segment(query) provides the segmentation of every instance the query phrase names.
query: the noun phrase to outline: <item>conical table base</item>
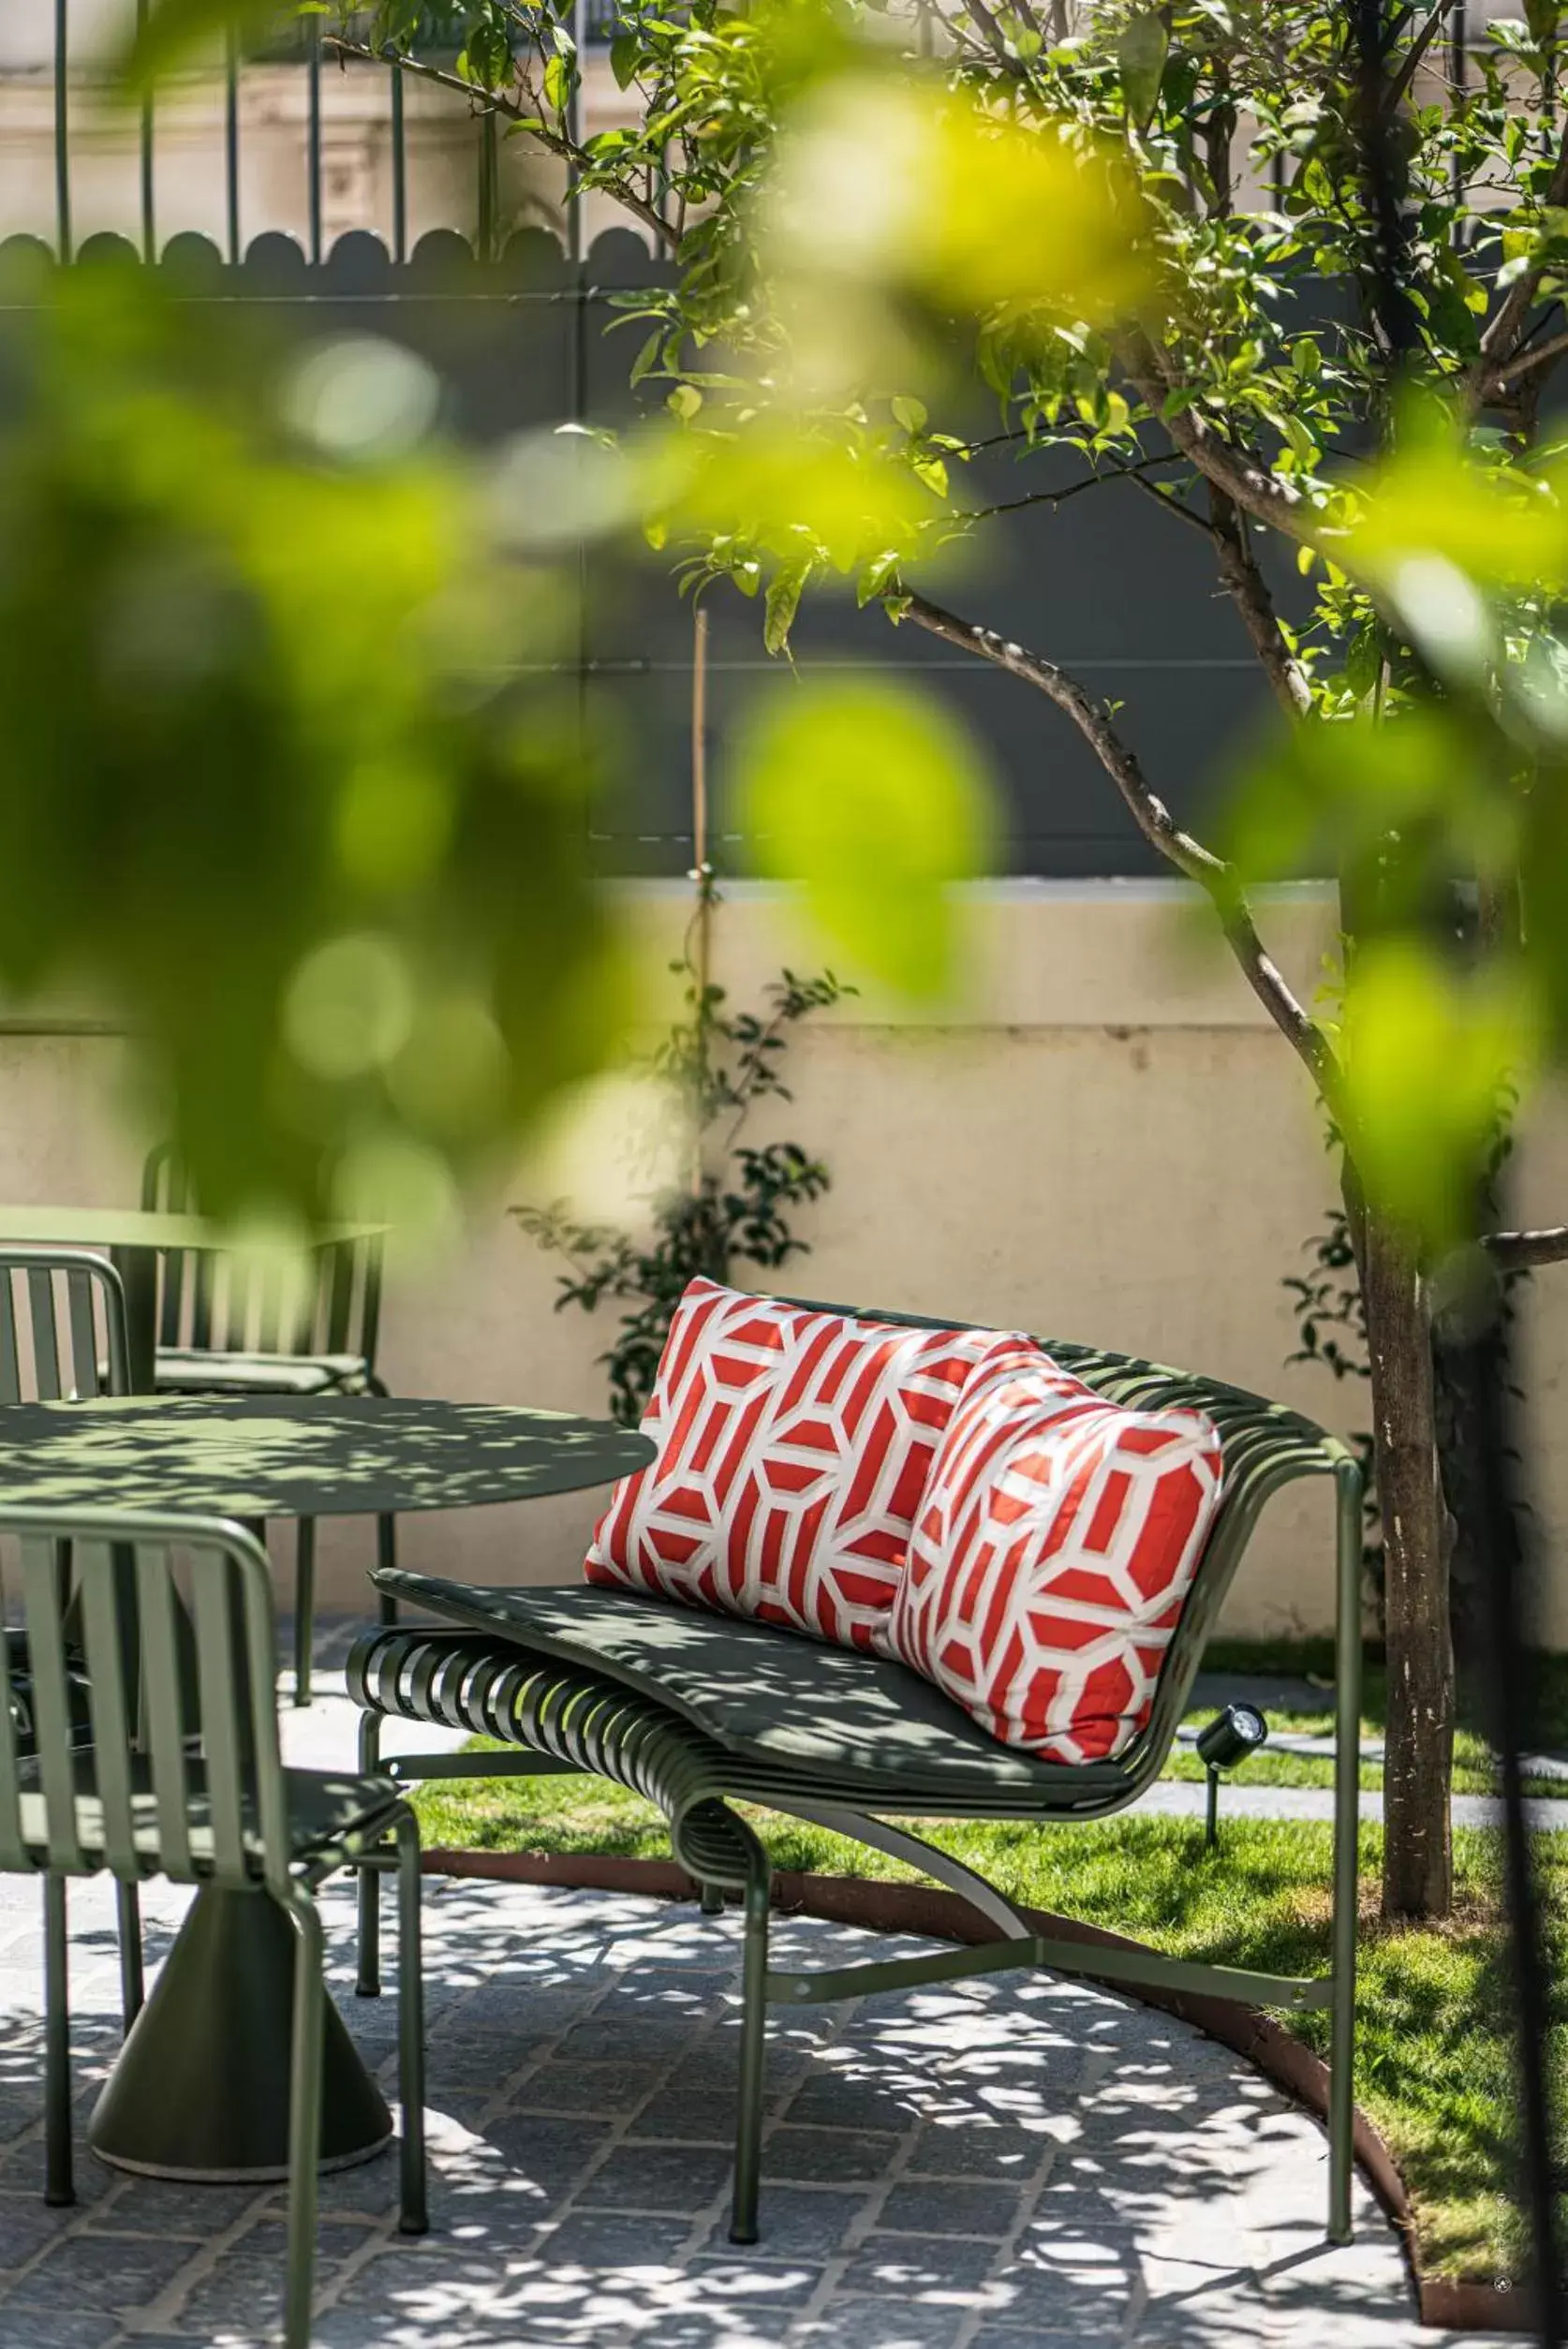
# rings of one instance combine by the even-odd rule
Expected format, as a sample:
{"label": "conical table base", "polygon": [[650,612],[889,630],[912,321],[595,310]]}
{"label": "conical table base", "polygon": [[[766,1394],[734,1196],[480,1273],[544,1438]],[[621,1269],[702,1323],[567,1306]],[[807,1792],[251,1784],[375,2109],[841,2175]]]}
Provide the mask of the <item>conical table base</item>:
{"label": "conical table base", "polygon": [[[263,2181],[286,2177],[296,1931],[286,1912],[266,1895],[203,1888],[199,1894],[94,2110],[87,2135],[96,2153],[111,2164],[142,2174],[191,2181]],[[326,2000],[320,2167],[342,2168],[371,2158],[392,2136],[392,2116],[329,1996]]]}

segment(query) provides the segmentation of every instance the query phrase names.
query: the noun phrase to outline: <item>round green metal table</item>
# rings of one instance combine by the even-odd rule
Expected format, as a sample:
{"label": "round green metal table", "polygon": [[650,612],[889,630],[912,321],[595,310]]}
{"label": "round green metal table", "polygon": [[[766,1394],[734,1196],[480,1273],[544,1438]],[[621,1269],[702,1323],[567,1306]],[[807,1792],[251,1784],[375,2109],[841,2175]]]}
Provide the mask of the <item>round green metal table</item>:
{"label": "round green metal table", "polygon": [[[245,1520],[436,1510],[511,1502],[605,1485],[645,1465],[654,1454],[649,1440],[612,1424],[542,1411],[396,1397],[179,1398],[139,1396],[91,1402],[0,1406],[0,1498],[46,1508],[168,1509]],[[294,1927],[266,1895],[200,1889],[95,2108],[88,2139],[104,2160],[145,2174],[211,2181],[285,2177]],[[373,2155],[392,2135],[392,2117],[329,1998],[323,2090],[322,2166],[346,2166]]]}

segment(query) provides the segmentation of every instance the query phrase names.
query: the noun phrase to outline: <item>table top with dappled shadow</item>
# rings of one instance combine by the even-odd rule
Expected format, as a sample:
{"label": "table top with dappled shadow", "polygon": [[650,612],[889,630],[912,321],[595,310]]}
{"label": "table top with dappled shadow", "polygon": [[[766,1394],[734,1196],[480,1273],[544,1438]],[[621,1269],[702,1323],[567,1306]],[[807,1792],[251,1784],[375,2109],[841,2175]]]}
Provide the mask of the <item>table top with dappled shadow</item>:
{"label": "table top with dappled shadow", "polygon": [[392,1514],[517,1501],[605,1485],[643,1466],[654,1455],[650,1440],[615,1424],[540,1410],[400,1397],[186,1398],[141,1396],[77,1403],[0,1407],[0,1507],[184,1510],[245,1518]]}

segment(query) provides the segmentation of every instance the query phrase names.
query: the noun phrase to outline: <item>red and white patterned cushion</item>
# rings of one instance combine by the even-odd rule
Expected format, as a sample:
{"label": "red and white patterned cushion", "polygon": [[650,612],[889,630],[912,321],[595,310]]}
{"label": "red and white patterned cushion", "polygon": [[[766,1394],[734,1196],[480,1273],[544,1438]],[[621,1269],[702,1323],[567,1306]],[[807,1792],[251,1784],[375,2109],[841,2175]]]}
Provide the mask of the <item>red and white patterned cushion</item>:
{"label": "red and white patterned cushion", "polygon": [[1044,1357],[1043,1369],[972,1380],[953,1417],[934,1463],[883,1646],[941,1687],[995,1737],[1056,1762],[1076,1763],[1120,1754],[1147,1719],[1161,1664],[1191,1586],[1220,1497],[1221,1459],[1219,1433],[1202,1413],[1182,1410],[1138,1411],[1116,1407]]}
{"label": "red and white patterned cushion", "polygon": [[910,1328],[793,1307],[696,1278],[677,1306],[643,1427],[659,1446],[656,1461],[615,1487],[585,1560],[588,1580],[649,1589],[672,1598],[783,1625],[848,1646],[870,1648],[893,1602],[934,1455],[970,1372],[991,1356],[1020,1369],[1042,1359],[1029,1339],[989,1332]]}

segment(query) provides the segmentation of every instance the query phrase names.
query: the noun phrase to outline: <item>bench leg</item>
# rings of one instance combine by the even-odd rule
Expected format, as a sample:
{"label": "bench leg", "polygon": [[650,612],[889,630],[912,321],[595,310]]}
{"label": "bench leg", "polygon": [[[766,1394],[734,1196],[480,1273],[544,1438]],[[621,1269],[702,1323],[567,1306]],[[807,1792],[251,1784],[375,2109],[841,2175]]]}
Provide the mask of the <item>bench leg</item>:
{"label": "bench leg", "polygon": [[700,1888],[700,1898],[701,1913],[705,1916],[717,1916],[723,1914],[725,1907],[725,1898],[722,1886],[703,1881]]}
{"label": "bench leg", "polygon": [[297,1536],[294,1640],[294,1706],[303,1707],[311,1704],[315,1593],[315,1521],[309,1518],[299,1519]]}
{"label": "bench leg", "polygon": [[1358,1913],[1359,1745],[1362,1664],[1360,1605],[1362,1481],[1356,1466],[1346,1461],[1337,1470],[1338,1527],[1336,1792],[1334,1840],[1333,1972],[1328,2129],[1329,2140],[1327,2236],[1336,2244],[1351,2240],[1354,2110],[1355,2006]]}
{"label": "bench leg", "polygon": [[[377,1567],[381,1570],[394,1569],[397,1563],[396,1547],[396,1519],[394,1515],[385,1514],[377,1519]],[[394,1627],[398,1620],[398,1603],[394,1594],[381,1590],[378,1594],[378,1614],[380,1623],[385,1627]]]}
{"label": "bench leg", "polygon": [[399,2034],[399,2086],[402,2124],[399,2228],[403,2235],[420,2236],[429,2229],[424,2121],[425,2090],[422,1958],[421,1937],[421,1855],[418,1827],[411,1814],[404,1813],[397,1825],[399,1926],[398,1961]]}
{"label": "bench leg", "polygon": [[748,2245],[758,2240],[758,2211],[764,2083],[770,1881],[765,1855],[757,1851],[746,1890],[742,1994],[743,2002],[737,2112],[737,2125],[731,2241]]}
{"label": "bench leg", "polygon": [[[380,1926],[379,1871],[371,1866],[358,1869],[358,1938],[356,1996],[375,1997],[380,1994],[379,1945]],[[359,1761],[361,1776],[376,1776],[379,1763],[380,1715],[363,1710],[359,1721]]]}
{"label": "bench leg", "polygon": [[44,1910],[46,2203],[52,2207],[67,2207],[76,2202],[73,2176],[71,2090],[67,1975],[68,1954],[66,1879],[51,1872],[42,1879]]}

